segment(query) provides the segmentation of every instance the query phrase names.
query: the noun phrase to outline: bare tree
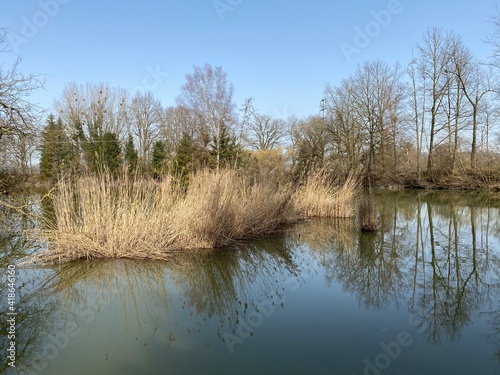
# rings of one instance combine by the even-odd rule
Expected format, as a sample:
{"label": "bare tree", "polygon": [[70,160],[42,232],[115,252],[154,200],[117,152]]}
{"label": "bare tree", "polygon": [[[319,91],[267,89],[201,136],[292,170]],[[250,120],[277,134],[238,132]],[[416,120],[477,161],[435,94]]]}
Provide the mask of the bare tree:
{"label": "bare tree", "polygon": [[463,100],[462,83],[457,77],[449,77],[449,84],[446,93],[446,104],[445,108],[448,133],[448,145],[449,167],[452,172],[455,170],[457,159],[458,150],[460,145],[460,132],[465,128],[464,119]]}
{"label": "bare tree", "polygon": [[247,141],[251,147],[257,150],[270,150],[278,147],[281,141],[285,138],[288,133],[285,120],[280,119],[276,119],[268,115],[255,114],[250,122],[249,121],[247,132]]}
{"label": "bare tree", "polygon": [[295,163],[299,168],[299,170],[304,171],[310,168],[323,167],[329,155],[329,145],[330,145],[326,123],[320,116],[311,116],[303,120],[291,120],[293,124],[291,128],[292,142],[295,148],[294,153],[296,159]]}
{"label": "bare tree", "polygon": [[495,27],[495,29],[492,35],[488,37],[487,42],[493,47],[493,51],[490,57],[491,65],[495,66],[496,68],[500,68],[500,10],[497,9],[497,14],[492,17],[492,22]]}
{"label": "bare tree", "polygon": [[63,121],[79,155],[86,154],[87,162],[94,157],[96,147],[100,148],[105,141],[104,134],[113,134],[118,139],[125,140],[125,126],[129,121],[127,110],[128,94],[126,90],[118,87],[112,87],[105,83],[80,85],[73,82],[66,85],[60,99],[55,102],[55,108]]}
{"label": "bare tree", "polygon": [[23,176],[27,176],[31,171],[33,157],[37,149],[38,144],[37,143],[36,134],[29,132],[13,132],[5,135],[0,140],[0,158],[1,162],[0,173],[19,173]]}
{"label": "bare tree", "polygon": [[410,105],[411,113],[410,117],[412,117],[414,124],[414,130],[416,146],[416,167],[417,179],[420,179],[421,175],[421,160],[425,127],[424,128],[426,108],[425,94],[421,95],[426,89],[426,85],[425,76],[422,75],[422,84],[419,79],[421,77],[418,72],[417,63],[416,61],[412,56],[412,60],[409,65],[408,70],[408,74],[411,80],[411,85],[410,89],[411,95]]}
{"label": "bare tree", "polygon": [[36,75],[25,75],[19,72],[19,68],[20,60],[17,60],[11,69],[5,70],[0,67],[0,114],[5,120],[0,125],[0,138],[5,134],[20,133],[25,135],[28,133],[33,133],[34,126],[38,121],[39,116],[41,112],[40,108],[26,99],[34,91],[44,85]]}
{"label": "bare tree", "polygon": [[[0,135],[2,159],[9,162],[1,168],[10,173],[20,171],[22,175],[26,175],[31,165],[32,156],[36,149],[36,138],[38,131],[37,126],[43,113],[40,107],[29,100],[29,96],[35,91],[43,86],[43,82],[39,76],[32,74],[23,74],[20,70],[21,59],[17,59],[9,69],[0,64]],[[5,41],[5,31],[0,28],[0,52],[6,52]]]}
{"label": "bare tree", "polygon": [[461,40],[457,40],[455,47],[453,49],[452,62],[453,74],[455,74],[459,82],[462,91],[472,109],[472,134],[470,160],[470,166],[473,170],[476,166],[476,157],[478,145],[477,144],[479,107],[486,95],[493,91],[491,81],[492,79],[491,70],[486,70],[480,62],[476,60],[469,49],[464,46]]}
{"label": "bare tree", "polygon": [[65,123],[69,126],[73,133],[81,129],[87,136],[93,133],[109,132],[121,137],[124,136],[125,126],[128,120],[127,115],[127,108],[128,94],[126,90],[118,87],[112,87],[105,83],[101,83],[97,84],[89,83],[81,85],[71,82],[65,86],[61,98],[55,102],[55,106],[59,114]]}
{"label": "bare tree", "polygon": [[425,88],[425,94],[430,100],[430,110],[429,141],[428,148],[427,172],[432,176],[434,165],[434,150],[438,133],[445,127],[440,125],[438,119],[446,93],[449,88],[450,81],[447,72],[450,64],[451,52],[451,34],[445,35],[441,28],[430,28],[424,35],[422,44],[417,45],[419,56],[419,68],[426,83]]}
{"label": "bare tree", "polygon": [[362,156],[364,152],[364,145],[366,138],[359,118],[355,110],[353,79],[344,79],[339,87],[333,87],[329,84],[325,85],[324,94],[327,111],[327,123],[329,134],[332,144],[334,156],[338,161],[345,172],[356,168],[361,162]]}
{"label": "bare tree", "polygon": [[139,157],[144,166],[148,163],[150,151],[155,140],[157,140],[159,133],[160,114],[162,110],[160,100],[155,99],[151,92],[143,93],[137,92],[131,101],[128,112],[130,124],[130,131],[135,136],[138,143],[138,149]]}
{"label": "bare tree", "polygon": [[482,144],[485,149],[487,154],[489,155],[491,150],[491,136],[493,128],[497,125],[500,118],[500,106],[497,101],[493,100],[488,100],[484,106],[484,110],[482,114],[484,126],[483,130],[482,139]]}
{"label": "bare tree", "polygon": [[227,74],[219,67],[213,68],[210,64],[206,64],[202,67],[194,66],[194,73],[186,75],[186,82],[181,88],[181,93],[177,99],[178,104],[194,112],[194,114],[202,120],[201,126],[205,128],[211,139],[214,143],[214,148],[216,159],[216,168],[218,169],[220,165],[220,159],[222,139],[235,120],[233,97],[234,88],[227,78]]}
{"label": "bare tree", "polygon": [[186,119],[188,111],[178,106],[173,107],[161,108],[158,114],[159,116],[159,135],[161,139],[165,141],[167,152],[172,158],[184,132],[193,135],[188,129],[192,129],[189,125],[190,121]]}
{"label": "bare tree", "polygon": [[[18,58],[10,69],[5,69],[0,65],[0,116],[5,120],[0,123],[0,138],[5,135],[14,133],[28,135],[28,133],[34,134],[35,123],[37,124],[42,111],[39,107],[28,100],[29,95],[34,91],[42,87],[43,83],[39,76],[31,74],[22,74],[19,70],[21,60]],[[3,33],[0,37],[0,45],[5,42]]]}
{"label": "bare tree", "polygon": [[391,67],[382,61],[378,60],[371,62],[366,62],[358,67],[352,79],[354,108],[360,123],[364,128],[368,139],[367,172],[368,177],[371,177],[376,158],[378,156],[384,157],[389,150],[388,143],[394,143],[392,146],[393,155],[396,145],[396,126],[404,92],[401,80],[401,72],[398,65]]}
{"label": "bare tree", "polygon": [[[0,68],[0,139],[4,136],[11,136],[18,140],[21,146],[28,138],[32,138],[36,135],[37,131],[36,127],[39,122],[42,112],[41,108],[29,101],[28,97],[36,90],[43,87],[43,82],[39,76],[32,74],[24,74],[20,72],[20,66],[21,60],[17,59],[10,68],[6,68],[2,65]],[[0,52],[4,52],[8,49],[5,46],[5,31],[0,28]],[[22,154],[22,150],[15,150]]]}

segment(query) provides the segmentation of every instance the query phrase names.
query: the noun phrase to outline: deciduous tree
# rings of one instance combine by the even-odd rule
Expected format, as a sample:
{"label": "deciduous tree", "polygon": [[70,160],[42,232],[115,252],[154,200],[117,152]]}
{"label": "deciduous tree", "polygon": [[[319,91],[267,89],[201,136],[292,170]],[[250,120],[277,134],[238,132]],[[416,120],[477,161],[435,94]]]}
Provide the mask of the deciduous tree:
{"label": "deciduous tree", "polygon": [[215,158],[215,163],[217,170],[220,166],[223,137],[231,127],[235,121],[233,97],[234,87],[228,80],[227,75],[220,67],[213,68],[210,64],[206,64],[202,67],[198,66],[194,66],[194,73],[186,75],[186,82],[181,88],[181,93],[177,99],[179,105],[193,112],[194,116],[200,119],[201,133],[205,132],[209,134],[209,139],[213,140],[212,147]]}

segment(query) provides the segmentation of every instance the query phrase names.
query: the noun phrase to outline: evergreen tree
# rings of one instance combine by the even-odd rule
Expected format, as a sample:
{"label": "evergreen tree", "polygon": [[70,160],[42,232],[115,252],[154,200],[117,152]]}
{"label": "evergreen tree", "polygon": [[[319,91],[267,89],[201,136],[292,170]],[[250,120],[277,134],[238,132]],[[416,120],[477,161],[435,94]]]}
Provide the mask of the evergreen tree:
{"label": "evergreen tree", "polygon": [[121,152],[121,148],[116,134],[109,132],[105,132],[102,137],[102,142],[99,144],[102,157],[102,165],[106,168],[113,174],[117,174],[119,171],[122,163]]}
{"label": "evergreen tree", "polygon": [[105,171],[108,171],[113,174],[117,174],[118,173],[122,163],[121,152],[121,148],[116,134],[109,132],[105,132],[100,135],[94,134],[88,138],[85,137],[82,143],[86,160],[92,172],[97,173],[101,173]]}
{"label": "evergreen tree", "polygon": [[[237,138],[225,124],[222,124],[220,128],[219,145],[219,162],[220,166],[231,167],[239,164],[240,163],[243,150],[237,141]],[[211,156],[216,157],[217,150],[215,144],[216,142],[215,138],[212,145]]]}
{"label": "evergreen tree", "polygon": [[158,178],[164,173],[166,165],[167,157],[166,144],[162,141],[156,141],[153,146],[151,158],[151,162],[152,172],[154,178]]}
{"label": "evergreen tree", "polygon": [[41,156],[40,161],[40,174],[45,178],[55,178],[60,174],[64,172],[68,172],[75,167],[76,155],[73,146],[65,132],[61,119],[55,121],[55,117],[51,114],[47,119],[47,123],[42,132]]}
{"label": "evergreen tree", "polygon": [[175,157],[173,161],[173,168],[172,172],[179,180],[182,186],[187,187],[188,179],[191,172],[195,170],[195,161],[197,150],[192,136],[185,132],[184,131],[183,135],[176,148],[176,153]]}
{"label": "evergreen tree", "polygon": [[138,152],[135,148],[132,135],[129,134],[127,142],[125,146],[124,155],[125,161],[127,165],[129,172],[135,172],[137,167],[138,161]]}

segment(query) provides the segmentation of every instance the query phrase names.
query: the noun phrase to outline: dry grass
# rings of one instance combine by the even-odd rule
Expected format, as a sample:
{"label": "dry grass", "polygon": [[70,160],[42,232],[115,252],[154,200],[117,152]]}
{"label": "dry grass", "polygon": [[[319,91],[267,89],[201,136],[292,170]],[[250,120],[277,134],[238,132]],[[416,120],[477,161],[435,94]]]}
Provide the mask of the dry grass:
{"label": "dry grass", "polygon": [[289,187],[280,188],[268,181],[251,184],[234,171],[226,170],[218,173],[212,173],[208,171],[199,172],[192,178],[185,198],[178,205],[172,222],[184,248],[212,248],[227,245],[233,240],[253,238],[269,234],[283,223],[291,193]]}
{"label": "dry grass", "polygon": [[353,201],[358,190],[359,184],[358,179],[353,175],[348,176],[344,184],[337,180],[333,180],[328,174],[323,171],[318,171],[306,177],[304,182],[294,192],[292,198],[292,207],[299,219],[318,217],[323,218],[343,218],[352,217],[354,213],[354,208]]}
{"label": "dry grass", "polygon": [[166,256],[164,250],[175,242],[176,236],[170,225],[172,208],[178,195],[169,180],[159,185],[151,181],[130,181],[126,178],[115,181],[108,176],[79,178],[73,185],[69,180],[61,180],[53,200],[56,222],[54,227],[39,233],[50,243],[50,250],[40,256],[56,263],[79,258],[130,258],[139,259],[162,258]]}
{"label": "dry grass", "polygon": [[50,229],[38,231],[39,236],[49,244],[49,249],[37,255],[34,260],[46,263],[58,263],[85,258],[167,259],[175,252],[189,249],[212,248],[225,246],[236,240],[255,238],[270,234],[283,224],[311,217],[347,217],[353,215],[353,200],[358,187],[354,178],[349,178],[344,185],[329,181],[324,173],[311,176],[295,190],[290,183],[280,186],[270,179],[252,183],[235,171],[223,170],[218,172],[202,171],[191,176],[188,190],[184,193],[168,178],[160,182],[145,180],[114,179],[108,176],[82,178],[76,181],[61,180],[53,199],[56,222]]}

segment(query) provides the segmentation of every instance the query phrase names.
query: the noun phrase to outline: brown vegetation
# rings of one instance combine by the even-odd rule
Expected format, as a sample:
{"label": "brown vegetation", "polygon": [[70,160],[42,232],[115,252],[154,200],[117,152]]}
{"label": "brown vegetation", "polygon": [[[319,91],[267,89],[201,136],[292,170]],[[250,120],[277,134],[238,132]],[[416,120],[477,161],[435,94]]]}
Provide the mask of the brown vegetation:
{"label": "brown vegetation", "polygon": [[358,185],[358,179],[351,174],[343,184],[338,180],[331,180],[329,174],[322,171],[310,174],[305,180],[294,192],[292,196],[292,205],[295,213],[301,219],[313,217],[334,218],[341,218],[352,217],[354,213],[354,209],[353,202]]}
{"label": "brown vegetation", "polygon": [[149,180],[133,180],[125,178],[113,178],[108,175],[87,177],[72,181],[65,179],[60,181],[53,200],[56,222],[48,229],[37,232],[40,237],[48,243],[48,249],[35,256],[34,260],[49,263],[60,263],[77,259],[107,258],[166,259],[177,251],[226,246],[234,241],[268,235],[284,224],[311,217],[348,217],[353,215],[353,202],[358,185],[352,176],[342,185],[330,180],[324,172],[313,174],[296,188],[292,183],[280,184],[270,178],[252,182],[234,170],[219,171],[201,171],[191,176],[187,191],[180,189],[173,179],[168,177],[160,182]]}

